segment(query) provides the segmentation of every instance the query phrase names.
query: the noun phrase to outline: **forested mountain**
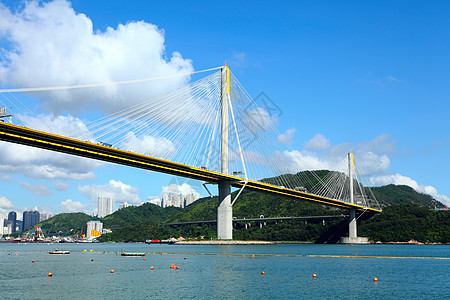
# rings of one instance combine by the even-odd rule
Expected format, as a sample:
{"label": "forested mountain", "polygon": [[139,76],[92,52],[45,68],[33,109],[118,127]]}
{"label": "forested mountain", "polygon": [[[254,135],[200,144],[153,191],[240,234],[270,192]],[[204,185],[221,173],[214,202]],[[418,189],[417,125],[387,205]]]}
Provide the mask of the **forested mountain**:
{"label": "forested mountain", "polygon": [[[412,239],[425,242],[450,242],[448,234],[450,214],[446,211],[438,212],[430,209],[444,206],[429,195],[419,193],[407,186],[388,185],[371,189],[383,208],[383,213],[372,216],[367,213],[360,218],[359,233],[377,241],[408,241]],[[168,226],[169,223],[217,220],[217,197],[198,200],[184,209],[172,207],[164,208],[148,203],[121,209],[100,220],[104,223],[104,228],[112,229],[113,233],[101,237],[101,241],[143,241],[147,239],[162,239],[178,236],[216,238],[216,224]],[[281,241],[304,241],[326,243],[336,243],[340,237],[347,235],[347,220],[342,218],[323,220],[291,220],[267,222],[262,226],[259,221],[247,222],[247,229],[244,223],[235,223],[234,239],[247,239]],[[341,210],[316,203],[250,191],[244,191],[233,206],[233,216],[239,219],[259,218],[262,214],[265,218],[277,217],[318,216],[348,214],[348,210]],[[61,232],[65,233],[73,229],[74,233],[79,232],[86,222],[97,219],[81,213],[75,214],[60,214],[40,224],[44,231]],[[285,181],[295,180],[294,175],[283,175]],[[330,171],[318,171],[319,176],[326,176]],[[318,182],[316,178],[310,177],[311,186]],[[308,171],[300,176],[311,176]],[[264,179],[267,183],[275,179]],[[237,195],[234,191],[232,199]]]}

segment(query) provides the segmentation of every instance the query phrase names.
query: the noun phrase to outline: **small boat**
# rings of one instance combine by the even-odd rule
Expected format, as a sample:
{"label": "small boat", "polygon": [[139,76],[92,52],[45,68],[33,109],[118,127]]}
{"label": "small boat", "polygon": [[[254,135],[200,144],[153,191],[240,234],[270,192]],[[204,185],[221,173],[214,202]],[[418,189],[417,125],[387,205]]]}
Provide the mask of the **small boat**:
{"label": "small boat", "polygon": [[146,240],[145,243],[148,244],[174,244],[179,240],[173,239],[175,238],[171,238],[167,240]]}
{"label": "small boat", "polygon": [[70,254],[70,251],[56,250],[54,251],[50,251],[47,253],[52,254]]}
{"label": "small boat", "polygon": [[145,252],[123,252],[122,251],[121,256],[145,256]]}

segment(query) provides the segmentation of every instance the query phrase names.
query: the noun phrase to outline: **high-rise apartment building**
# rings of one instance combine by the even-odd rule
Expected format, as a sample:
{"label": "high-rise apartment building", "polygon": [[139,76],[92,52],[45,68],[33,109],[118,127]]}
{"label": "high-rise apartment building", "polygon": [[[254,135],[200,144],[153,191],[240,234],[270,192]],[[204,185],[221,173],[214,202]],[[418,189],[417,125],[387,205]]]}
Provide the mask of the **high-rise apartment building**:
{"label": "high-rise apartment building", "polygon": [[15,211],[12,211],[8,213],[8,220],[11,227],[11,233],[17,232],[16,231],[17,215]]}
{"label": "high-rise apartment building", "polygon": [[23,214],[23,227],[22,231],[28,230],[30,228],[34,226],[39,223],[40,219],[40,213],[37,211],[24,211]]}
{"label": "high-rise apartment building", "polygon": [[132,206],[131,204],[130,204],[125,201],[124,203],[119,205],[119,209],[126,208]]}
{"label": "high-rise apartment building", "polygon": [[186,195],[176,193],[172,193],[168,192],[170,193],[163,193],[161,197],[161,206],[164,207],[172,206],[184,208],[190,204],[197,200],[197,198],[194,194],[190,194]]}
{"label": "high-rise apartment building", "polygon": [[114,212],[114,201],[111,197],[105,196],[101,196],[99,197],[98,198],[98,208],[97,217],[102,218]]}
{"label": "high-rise apartment building", "polygon": [[88,237],[92,236],[97,237],[101,235],[103,228],[103,223],[102,223],[99,221],[91,221],[87,223],[86,228],[86,237]]}

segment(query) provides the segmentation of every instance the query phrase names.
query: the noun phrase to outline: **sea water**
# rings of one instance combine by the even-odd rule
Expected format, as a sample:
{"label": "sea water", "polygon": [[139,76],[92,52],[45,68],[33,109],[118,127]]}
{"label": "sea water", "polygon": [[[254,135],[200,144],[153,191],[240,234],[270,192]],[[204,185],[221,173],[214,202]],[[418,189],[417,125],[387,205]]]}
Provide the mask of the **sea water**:
{"label": "sea water", "polygon": [[[244,245],[225,246],[213,245],[163,245],[95,243],[91,244],[0,244],[0,299],[201,299],[406,299],[450,299],[450,245],[317,245],[291,244],[250,246]],[[121,257],[120,252],[147,252],[146,257]],[[67,255],[51,255],[46,252],[57,249],[72,251]],[[308,257],[308,255],[323,255],[328,257]],[[180,269],[171,269],[172,263]],[[373,277],[379,278],[375,283]],[[48,278],[50,272],[54,275]],[[375,256],[370,258],[362,256]]]}

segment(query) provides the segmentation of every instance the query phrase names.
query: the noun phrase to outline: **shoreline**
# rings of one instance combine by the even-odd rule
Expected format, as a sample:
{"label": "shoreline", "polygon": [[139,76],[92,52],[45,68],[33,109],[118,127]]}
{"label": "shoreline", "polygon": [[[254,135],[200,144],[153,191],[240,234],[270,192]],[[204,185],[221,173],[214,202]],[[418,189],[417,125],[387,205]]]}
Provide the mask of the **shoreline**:
{"label": "shoreline", "polygon": [[250,241],[230,240],[210,240],[206,241],[179,241],[173,244],[176,245],[274,245],[278,244],[276,242],[262,241]]}

